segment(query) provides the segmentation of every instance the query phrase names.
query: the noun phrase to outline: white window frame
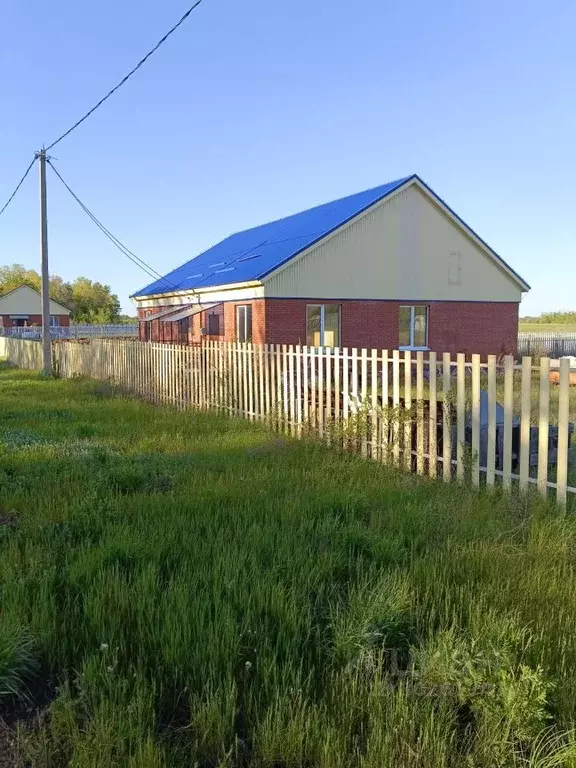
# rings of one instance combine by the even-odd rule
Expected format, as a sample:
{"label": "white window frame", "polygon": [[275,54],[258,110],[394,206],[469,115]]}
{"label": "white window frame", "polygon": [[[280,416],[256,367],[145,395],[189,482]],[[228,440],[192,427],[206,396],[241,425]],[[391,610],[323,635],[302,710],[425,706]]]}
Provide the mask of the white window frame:
{"label": "white window frame", "polygon": [[[428,351],[429,349],[428,343],[429,339],[429,306],[425,304],[415,304],[413,305],[401,305],[399,308],[399,319],[400,317],[400,310],[408,308],[410,309],[410,343],[411,344],[397,347],[402,351]],[[426,346],[414,346],[414,332],[415,310],[416,306],[421,307],[425,307],[426,313]],[[400,328],[398,326],[398,332],[400,332]]]}
{"label": "white window frame", "polygon": [[334,305],[338,306],[338,346],[341,346],[341,305],[336,302],[326,302],[326,304],[306,304],[306,342],[308,337],[308,307],[320,307],[320,343],[319,347],[325,347],[325,309],[326,305]]}
{"label": "white window frame", "polygon": [[[240,343],[240,326],[241,328],[240,316],[243,309],[243,316],[244,334],[245,341],[250,342],[252,341],[252,311],[248,312],[249,308],[252,310],[252,304],[238,304],[236,307],[236,341]],[[249,314],[250,314],[250,332],[248,335],[248,329],[247,324]]]}
{"label": "white window frame", "polygon": [[59,328],[60,326],[60,319],[58,315],[51,315],[50,318],[50,327],[55,328]]}

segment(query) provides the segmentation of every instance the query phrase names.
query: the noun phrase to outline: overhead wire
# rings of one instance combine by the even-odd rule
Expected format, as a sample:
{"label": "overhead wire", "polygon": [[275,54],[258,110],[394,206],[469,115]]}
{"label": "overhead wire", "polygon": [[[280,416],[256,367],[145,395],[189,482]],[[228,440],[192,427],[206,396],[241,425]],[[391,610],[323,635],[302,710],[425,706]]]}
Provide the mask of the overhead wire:
{"label": "overhead wire", "polygon": [[203,0],[197,0],[184,14],[180,19],[157,43],[137,64],[128,74],[88,111],[67,130],[48,146],[47,150],[51,149],[76,129],[108,99],[132,77],[135,73],[188,18],[195,9],[200,5]]}
{"label": "overhead wire", "polygon": [[178,287],[170,282],[150,265],[125,246],[117,237],[110,232],[80,199],[67,183],[54,165],[51,159],[47,158],[47,162],[66,189],[86,214],[115,246],[121,252],[137,266],[155,281],[159,280],[163,282],[172,290],[178,290]]}
{"label": "overhead wire", "polygon": [[16,195],[25,180],[36,160],[37,156],[35,155],[26,170],[24,174],[18,183],[16,187],[4,205],[0,210],[0,217],[8,207]]}

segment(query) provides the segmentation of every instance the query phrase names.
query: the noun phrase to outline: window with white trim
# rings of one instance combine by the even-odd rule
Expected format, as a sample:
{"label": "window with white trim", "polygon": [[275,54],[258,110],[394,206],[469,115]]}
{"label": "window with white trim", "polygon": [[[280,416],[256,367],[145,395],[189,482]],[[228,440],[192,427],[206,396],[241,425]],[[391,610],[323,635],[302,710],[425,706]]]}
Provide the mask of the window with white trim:
{"label": "window with white trim", "polygon": [[251,303],[246,305],[236,305],[236,338],[238,342],[252,342],[252,307]]}
{"label": "window with white trim", "polygon": [[306,331],[307,345],[317,347],[338,347],[340,344],[340,304],[315,304],[306,306],[306,320],[307,326]]}
{"label": "window with white trim", "polygon": [[59,316],[50,316],[50,326],[53,327],[59,327],[60,323]]}
{"label": "window with white trim", "polygon": [[428,307],[425,305],[407,305],[399,307],[399,349],[427,349],[428,343]]}

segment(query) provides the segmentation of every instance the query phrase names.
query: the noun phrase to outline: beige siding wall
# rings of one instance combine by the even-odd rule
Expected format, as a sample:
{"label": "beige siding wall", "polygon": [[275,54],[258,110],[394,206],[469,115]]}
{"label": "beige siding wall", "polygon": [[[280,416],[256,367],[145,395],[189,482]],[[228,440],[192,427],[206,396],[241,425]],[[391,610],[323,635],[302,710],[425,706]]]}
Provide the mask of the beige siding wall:
{"label": "beige siding wall", "polygon": [[[8,314],[24,314],[37,315],[41,314],[41,298],[39,294],[26,286],[0,297],[0,314],[4,315]],[[55,315],[69,315],[71,311],[50,300],[50,314]]]}
{"label": "beige siding wall", "polygon": [[414,184],[378,206],[265,281],[265,295],[272,297],[352,298],[518,302],[522,298],[519,286],[437,206]]}

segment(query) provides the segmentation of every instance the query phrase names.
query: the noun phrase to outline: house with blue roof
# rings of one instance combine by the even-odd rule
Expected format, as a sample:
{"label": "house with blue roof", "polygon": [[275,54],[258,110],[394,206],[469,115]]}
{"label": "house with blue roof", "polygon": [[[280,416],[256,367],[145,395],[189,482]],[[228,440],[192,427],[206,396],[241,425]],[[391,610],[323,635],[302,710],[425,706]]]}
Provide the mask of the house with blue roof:
{"label": "house with blue roof", "polygon": [[516,350],[519,302],[530,286],[416,174],[233,234],[134,294],[142,340],[192,344],[210,340],[339,347],[377,348],[489,354],[512,353]]}

